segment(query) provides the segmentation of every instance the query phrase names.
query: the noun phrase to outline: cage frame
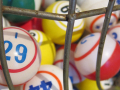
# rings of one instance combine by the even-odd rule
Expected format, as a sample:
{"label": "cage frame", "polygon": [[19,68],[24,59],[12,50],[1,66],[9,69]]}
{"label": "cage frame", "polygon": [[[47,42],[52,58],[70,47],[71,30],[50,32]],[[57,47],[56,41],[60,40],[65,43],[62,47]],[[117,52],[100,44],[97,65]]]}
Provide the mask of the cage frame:
{"label": "cage frame", "polygon": [[78,13],[75,13],[75,8],[77,0],[69,0],[69,7],[68,14],[62,14],[50,13],[43,11],[34,10],[18,8],[15,7],[5,6],[2,5],[2,0],[0,0],[0,56],[1,64],[6,81],[8,86],[10,90],[15,90],[12,83],[9,73],[7,65],[5,53],[4,46],[3,29],[2,21],[2,17],[3,13],[6,13],[20,15],[24,16],[35,17],[45,19],[55,20],[62,21],[66,21],[68,22],[66,30],[65,45],[64,55],[63,70],[63,78],[64,90],[69,90],[68,85],[68,79],[69,57],[70,49],[71,45],[72,31],[73,33],[74,21],[77,19],[85,18],[88,17],[103,14],[105,14],[105,17],[103,26],[100,39],[98,51],[97,57],[96,74],[96,79],[97,85],[99,89],[99,90],[103,90],[102,89],[100,85],[100,70],[102,54],[105,41],[105,39],[109,23],[112,11],[115,11],[120,10],[120,5],[115,5],[114,7],[115,0],[109,0],[108,5],[107,7],[96,9],[91,10],[87,11],[83,11]]}

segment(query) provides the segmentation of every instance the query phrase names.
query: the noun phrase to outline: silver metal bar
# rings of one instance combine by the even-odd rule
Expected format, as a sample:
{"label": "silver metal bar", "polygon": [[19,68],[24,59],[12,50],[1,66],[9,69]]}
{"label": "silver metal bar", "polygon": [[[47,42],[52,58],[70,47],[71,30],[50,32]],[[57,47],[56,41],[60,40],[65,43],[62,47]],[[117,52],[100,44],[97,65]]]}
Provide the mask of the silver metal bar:
{"label": "silver metal bar", "polygon": [[68,20],[66,33],[65,42],[64,54],[63,69],[63,78],[64,90],[69,90],[68,80],[69,74],[69,57],[70,53],[71,43],[72,36],[74,25],[75,17],[76,17],[74,13],[75,13],[76,4],[76,0],[70,0],[69,3],[69,8],[67,18]]}
{"label": "silver metal bar", "polygon": [[3,13],[7,13],[14,14],[27,16],[31,17],[35,17],[47,19],[55,20],[66,21],[66,15],[60,14],[52,13],[41,11],[34,10],[19,8],[7,6],[3,6]]}
{"label": "silver metal bar", "polygon": [[100,39],[98,51],[97,58],[96,71],[96,79],[97,85],[99,89],[99,90],[103,90],[102,89],[100,85],[100,72],[101,62],[103,50],[106,36],[109,24],[111,16],[111,15],[115,1],[116,0],[109,0],[108,6],[106,10],[105,17],[102,30]]}
{"label": "silver metal bar", "polygon": [[5,78],[5,79],[10,90],[14,90],[14,89],[10,76],[7,65],[5,53],[4,46],[4,41],[3,34],[3,30],[2,17],[2,0],[0,0],[0,59],[2,68]]}

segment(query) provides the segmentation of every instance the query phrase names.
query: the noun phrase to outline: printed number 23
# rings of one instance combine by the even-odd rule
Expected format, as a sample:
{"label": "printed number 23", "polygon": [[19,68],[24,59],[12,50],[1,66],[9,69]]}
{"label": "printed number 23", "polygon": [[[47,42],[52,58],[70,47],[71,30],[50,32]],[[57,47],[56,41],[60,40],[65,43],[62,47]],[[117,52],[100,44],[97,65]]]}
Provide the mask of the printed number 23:
{"label": "printed number 23", "polygon": [[[15,61],[19,63],[23,63],[24,62],[26,58],[27,50],[26,46],[22,44],[18,44],[16,47],[16,52],[19,56],[20,54],[22,56],[21,60],[19,60],[17,55],[15,57]],[[12,49],[13,45],[10,41],[6,40],[5,42],[4,40],[4,44],[7,44],[8,42],[8,46],[6,50],[5,49],[5,54],[6,54]],[[11,57],[12,56],[6,56],[6,60],[10,61]],[[23,48],[23,52],[21,54],[20,50],[21,46]],[[13,54],[14,54],[14,53],[13,52]]]}

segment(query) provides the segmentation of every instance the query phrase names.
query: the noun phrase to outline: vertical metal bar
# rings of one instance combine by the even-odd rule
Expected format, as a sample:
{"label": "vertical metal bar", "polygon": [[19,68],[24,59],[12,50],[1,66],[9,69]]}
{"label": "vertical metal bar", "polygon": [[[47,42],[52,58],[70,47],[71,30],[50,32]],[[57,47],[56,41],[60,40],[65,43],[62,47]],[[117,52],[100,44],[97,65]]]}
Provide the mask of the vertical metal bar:
{"label": "vertical metal bar", "polygon": [[65,42],[64,58],[63,67],[63,78],[64,90],[69,90],[68,80],[69,74],[68,76],[69,70],[69,57],[71,45],[72,34],[73,32],[74,22],[76,17],[74,13],[75,13],[76,4],[76,0],[69,0],[69,8],[67,17],[68,21],[66,33]]}
{"label": "vertical metal bar", "polygon": [[99,90],[103,90],[102,89],[100,85],[100,69],[102,56],[104,45],[105,40],[107,31],[108,29],[109,24],[111,16],[111,15],[115,1],[116,0],[109,0],[108,6],[106,10],[104,22],[101,34],[101,38],[100,39],[98,52],[97,59],[96,72],[96,77],[97,85],[99,89]]}
{"label": "vertical metal bar", "polygon": [[4,46],[4,41],[3,34],[3,30],[2,17],[2,0],[0,0],[0,56],[1,64],[5,78],[8,86],[10,90],[14,90],[14,88],[10,77],[7,65],[5,53]]}

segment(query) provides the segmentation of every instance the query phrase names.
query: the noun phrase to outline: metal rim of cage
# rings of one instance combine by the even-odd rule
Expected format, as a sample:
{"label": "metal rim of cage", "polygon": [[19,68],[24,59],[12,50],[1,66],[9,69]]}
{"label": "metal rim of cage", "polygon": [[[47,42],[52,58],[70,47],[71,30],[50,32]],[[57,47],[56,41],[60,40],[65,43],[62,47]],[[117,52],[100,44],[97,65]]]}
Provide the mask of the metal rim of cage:
{"label": "metal rim of cage", "polygon": [[[26,9],[11,7],[6,6],[2,6],[2,0],[0,0],[0,57],[1,63],[3,70],[4,75],[8,86],[10,90],[14,90],[14,89],[9,73],[6,60],[4,46],[3,34],[2,19],[2,13],[18,14],[20,15],[34,17],[47,19],[63,21],[68,21],[67,29],[66,33],[65,44],[65,51],[63,51],[67,54],[64,54],[63,76],[64,90],[69,90],[68,85],[68,78],[65,77],[68,77],[68,73],[69,61],[69,55],[71,44],[71,40],[74,22],[77,19],[88,17],[101,14],[105,14],[104,25],[103,23],[102,33],[100,39],[98,51],[97,61],[96,74],[96,79],[97,85],[99,89],[99,90],[103,90],[102,89],[100,85],[100,71],[101,61],[102,53],[104,45],[106,34],[108,26],[110,20],[109,16],[110,18],[112,11],[115,11],[120,10],[120,5],[115,5],[114,7],[115,0],[109,0],[108,5],[107,7],[98,9],[91,10],[77,13],[75,13],[75,9],[76,1],[78,0],[69,0],[69,8],[68,14],[60,14],[48,13],[43,11],[39,11]],[[69,29],[69,33],[68,31]]]}

